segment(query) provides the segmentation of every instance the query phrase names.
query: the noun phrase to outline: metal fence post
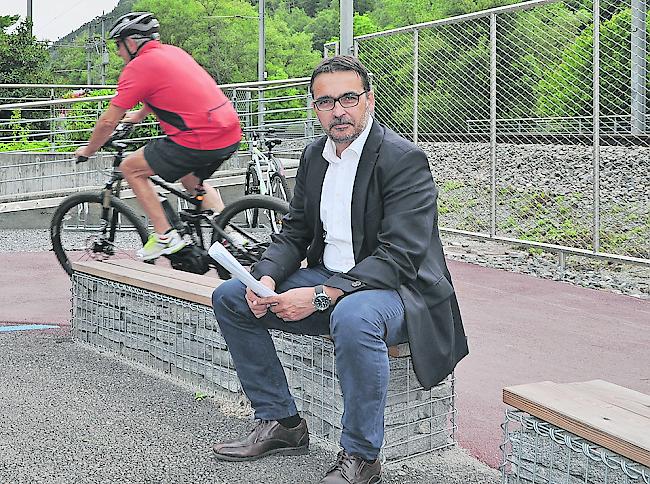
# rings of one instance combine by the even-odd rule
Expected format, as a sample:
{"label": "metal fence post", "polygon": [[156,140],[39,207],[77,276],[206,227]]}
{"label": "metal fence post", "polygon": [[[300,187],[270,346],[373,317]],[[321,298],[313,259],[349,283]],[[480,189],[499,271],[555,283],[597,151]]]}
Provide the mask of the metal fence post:
{"label": "metal fence post", "polygon": [[[50,108],[50,119],[49,123],[50,129],[50,149],[55,152],[55,133],[56,129],[55,112],[55,108],[53,104]],[[55,100],[55,95],[54,88],[51,88],[50,93],[50,100]]]}
{"label": "metal fence post", "polygon": [[315,132],[314,125],[314,114],[311,107],[311,91],[308,86],[306,98],[307,116],[307,120],[305,126],[305,137],[310,141],[314,139]]}
{"label": "metal fence post", "polygon": [[490,237],[496,237],[496,146],[497,140],[496,136],[497,130],[497,74],[496,70],[497,40],[497,15],[494,13],[490,15],[490,148],[491,170],[491,199],[490,208],[491,212],[490,223]]}
{"label": "metal fence post", "polygon": [[264,91],[262,86],[260,85],[257,90],[258,94],[258,129],[264,129],[265,116],[264,115],[265,108],[264,101]]}
{"label": "metal fence post", "polygon": [[647,9],[646,0],[631,0],[631,7],[632,20],[631,39],[631,130],[632,134],[644,134],[646,130],[645,122],[646,114],[647,67],[646,14]]}
{"label": "metal fence post", "polygon": [[593,251],[596,253],[600,251],[600,242],[599,238],[600,226],[600,185],[599,181],[600,175],[600,87],[599,83],[600,65],[600,21],[599,17],[600,5],[600,0],[594,0],[593,5],[593,20],[594,24],[593,35],[593,199]]}
{"label": "metal fence post", "polygon": [[414,59],[413,72],[413,142],[418,143],[418,107],[419,85],[418,81],[419,73],[419,32],[416,28],[414,31],[413,48]]}
{"label": "metal fence post", "polygon": [[245,120],[245,128],[250,130],[253,125],[252,112],[252,96],[250,90],[246,90],[244,98],[245,106],[244,112],[246,113]]}

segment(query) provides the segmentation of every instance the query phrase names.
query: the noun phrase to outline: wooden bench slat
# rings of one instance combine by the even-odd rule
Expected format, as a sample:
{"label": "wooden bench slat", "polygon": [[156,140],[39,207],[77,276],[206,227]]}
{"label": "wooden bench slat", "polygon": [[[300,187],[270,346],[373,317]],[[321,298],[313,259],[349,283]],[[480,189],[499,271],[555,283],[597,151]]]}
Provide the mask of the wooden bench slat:
{"label": "wooden bench slat", "polygon": [[138,270],[104,263],[97,261],[73,262],[73,270],[148,290],[170,296],[204,305],[211,306],[211,297],[213,288],[145,272]]}
{"label": "wooden bench slat", "polygon": [[191,273],[174,269],[173,268],[144,263],[139,261],[128,259],[118,259],[116,260],[108,260],[103,263],[127,268],[161,276],[168,277],[182,281],[206,286],[214,289],[224,281],[216,277]]}
{"label": "wooden bench slat", "polygon": [[507,404],[586,439],[643,465],[650,466],[650,435],[649,420],[641,415],[600,399],[589,393],[567,384],[559,384],[548,381],[509,387],[503,389],[503,401]]}
{"label": "wooden bench slat", "polygon": [[[619,386],[603,380],[592,380],[592,381],[572,383],[568,384],[572,387],[591,394],[595,397],[603,401],[620,407],[648,419],[648,425],[650,426],[650,396],[646,395],[642,393]],[[648,430],[650,434],[650,427]]]}

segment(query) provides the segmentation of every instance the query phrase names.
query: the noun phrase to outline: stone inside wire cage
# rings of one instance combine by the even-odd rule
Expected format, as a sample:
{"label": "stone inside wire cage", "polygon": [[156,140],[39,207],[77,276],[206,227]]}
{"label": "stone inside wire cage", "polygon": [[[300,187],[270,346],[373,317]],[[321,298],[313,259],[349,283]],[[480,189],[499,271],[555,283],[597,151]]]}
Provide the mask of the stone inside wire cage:
{"label": "stone inside wire cage", "polygon": [[503,484],[630,484],[650,484],[650,469],[613,452],[519,410],[507,410],[505,421],[502,426],[504,431],[503,458],[501,467]]}
{"label": "stone inside wire cage", "polygon": [[[133,361],[172,376],[199,389],[227,399],[245,401],[232,360],[210,307],[81,273],[73,275],[72,300],[72,333],[76,340],[107,349]],[[416,378],[409,357],[390,358],[390,377],[385,416],[386,431],[382,457],[390,463],[454,445],[455,415],[453,375],[430,390],[424,390]],[[340,437],[343,400],[336,373],[333,343],[328,338],[297,335],[273,330],[273,340],[286,374],[288,383],[299,410],[307,418],[311,436],[337,444]]]}

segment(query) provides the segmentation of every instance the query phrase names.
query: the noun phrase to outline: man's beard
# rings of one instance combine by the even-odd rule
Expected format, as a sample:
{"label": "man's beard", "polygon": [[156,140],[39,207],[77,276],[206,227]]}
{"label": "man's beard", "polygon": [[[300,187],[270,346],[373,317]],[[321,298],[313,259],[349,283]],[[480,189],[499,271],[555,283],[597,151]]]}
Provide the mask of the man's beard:
{"label": "man's beard", "polygon": [[[369,109],[366,109],[362,117],[359,121],[358,125],[355,125],[347,116],[337,117],[330,122],[328,127],[327,134],[332,141],[336,143],[351,142],[358,138],[363,131],[367,126],[370,115]],[[352,132],[348,134],[337,136],[334,132],[334,127],[341,124],[348,124],[353,126],[354,128]]]}

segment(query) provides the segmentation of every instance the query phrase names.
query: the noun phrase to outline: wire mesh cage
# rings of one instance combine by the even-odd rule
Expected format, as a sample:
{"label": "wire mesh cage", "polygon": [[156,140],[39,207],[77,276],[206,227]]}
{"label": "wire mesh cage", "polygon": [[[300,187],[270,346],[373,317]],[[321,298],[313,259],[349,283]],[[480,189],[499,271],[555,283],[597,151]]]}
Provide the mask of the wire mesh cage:
{"label": "wire mesh cage", "polygon": [[[73,276],[72,299],[72,334],[76,340],[106,349],[137,363],[172,376],[199,389],[229,400],[246,402],[230,355],[210,307],[197,304],[75,271]],[[433,389],[424,390],[417,380],[408,357],[390,358],[390,378],[385,415],[385,442],[381,455],[387,462],[395,462],[454,445],[454,433],[456,428],[453,374]],[[311,436],[337,444],[341,434],[341,418],[343,411],[343,398],[336,374],[333,343],[326,338],[296,335],[273,330],[272,335],[275,347],[286,374],[288,383],[299,410],[307,418]]]}
{"label": "wire mesh cage", "polygon": [[521,411],[507,409],[503,426],[504,442],[501,447],[503,452],[503,460],[501,466],[503,484],[646,484],[650,483],[650,469],[613,452]]}

